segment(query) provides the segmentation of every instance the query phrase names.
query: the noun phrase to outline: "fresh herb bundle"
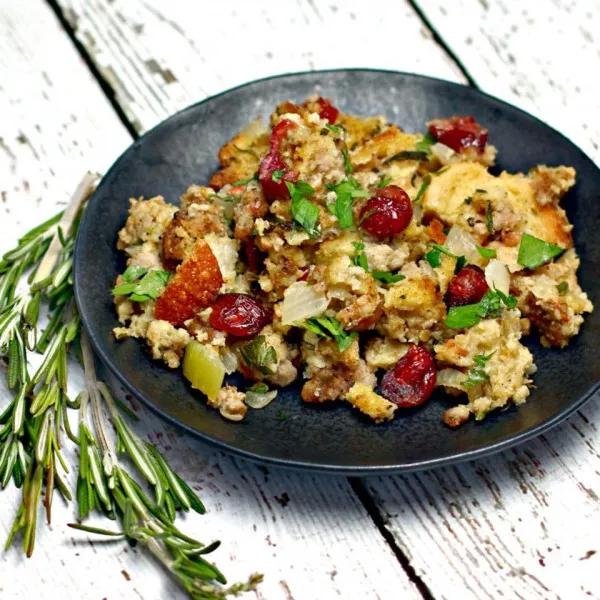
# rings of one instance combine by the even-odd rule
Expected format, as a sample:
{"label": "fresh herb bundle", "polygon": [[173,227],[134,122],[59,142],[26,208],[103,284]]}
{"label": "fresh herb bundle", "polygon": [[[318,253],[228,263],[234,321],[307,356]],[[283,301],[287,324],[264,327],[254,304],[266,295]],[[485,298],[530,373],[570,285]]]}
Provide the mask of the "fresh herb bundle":
{"label": "fresh herb bundle", "polygon": [[[136,417],[113,396],[107,385],[97,381],[92,350],[81,328],[73,296],[73,253],[78,227],[84,204],[98,177],[88,174],[82,181],[65,211],[33,229],[19,239],[17,247],[4,254],[0,262],[0,357],[4,358],[8,386],[15,395],[0,414],[0,484],[4,489],[11,481],[24,492],[5,547],[10,547],[18,533],[22,533],[24,549],[29,557],[33,553],[41,501],[49,524],[55,489],[69,502],[73,496],[66,481],[69,468],[62,453],[63,445],[67,440],[79,447],[79,463],[76,496],[79,518],[83,519],[95,510],[120,523],[122,529],[115,531],[75,524],[70,526],[91,533],[122,537],[143,544],[194,600],[208,600],[230,597],[255,588],[263,577],[255,573],[244,583],[223,587],[226,581],[220,570],[203,557],[218,547],[219,541],[206,545],[184,534],[175,526],[176,510],[204,512],[204,507],[198,497],[174,471],[155,447],[138,439],[123,416]],[[86,387],[73,401],[67,393],[68,355],[76,350],[83,357]],[[70,428],[69,411],[78,411],[79,425],[77,434]],[[38,326],[40,313],[47,310],[50,321],[42,333]],[[30,374],[28,363],[33,358],[40,366]],[[18,283],[28,274],[28,286],[21,291]],[[129,273],[129,285],[144,274]],[[136,470],[127,468],[120,456],[125,456]],[[144,487],[154,492],[151,499]]]}

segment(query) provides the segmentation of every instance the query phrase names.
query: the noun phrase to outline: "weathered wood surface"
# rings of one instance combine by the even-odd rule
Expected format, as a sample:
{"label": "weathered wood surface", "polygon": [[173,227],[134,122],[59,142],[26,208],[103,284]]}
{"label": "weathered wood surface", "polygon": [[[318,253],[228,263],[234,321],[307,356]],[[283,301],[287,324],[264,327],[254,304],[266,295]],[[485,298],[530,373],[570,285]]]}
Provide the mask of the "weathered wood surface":
{"label": "weathered wood surface", "polygon": [[456,56],[469,74],[483,90],[531,112],[566,135],[598,162],[600,158],[600,98],[595,74],[600,66],[600,0],[524,0],[517,2],[510,0],[416,0],[425,17]]}
{"label": "weathered wood surface", "polygon": [[201,2],[172,2],[168,0],[116,0],[110,3],[99,0],[60,0],[64,14],[100,71],[114,89],[117,99],[138,131],[147,130],[169,114],[191,103],[245,82],[275,74],[321,68],[358,67],[388,68],[419,72],[458,81],[462,77],[456,66],[433,40],[407,2],[347,0],[341,2],[318,0],[304,0],[283,3],[277,0]]}
{"label": "weathered wood surface", "polygon": [[[207,503],[208,516],[185,519],[187,531],[203,540],[222,539],[223,547],[213,556],[232,582],[258,569],[268,574],[257,598],[281,600],[315,599],[315,589],[322,598],[385,598],[387,589],[408,598],[421,598],[345,479],[302,476],[286,472],[273,473],[214,452],[179,435],[155,417],[145,412],[137,432],[157,444]],[[41,0],[9,0],[0,7],[0,64],[2,88],[0,92],[0,189],[1,193],[0,252],[9,248],[23,231],[62,206],[86,168],[105,169],[131,140],[52,12]],[[120,598],[173,599],[186,597],[143,552],[120,543],[97,541],[68,529],[65,524],[74,520],[73,506],[65,507],[57,498],[51,531],[42,527],[33,559],[24,559],[18,548],[0,555],[0,598],[28,600],[58,594],[66,600],[95,600]],[[19,494],[14,488],[0,493],[0,538],[5,539],[11,525]],[[0,405],[4,405],[9,396],[1,377]],[[74,376],[72,386],[81,385],[81,377]]]}
{"label": "weathered wood surface", "polygon": [[[516,450],[476,463],[403,477],[377,478],[364,481],[396,542],[435,598],[600,598],[598,579],[599,493],[598,431],[600,404],[597,399],[560,428]],[[250,79],[280,72],[340,66],[368,66],[417,71],[459,81],[466,79],[405,2],[306,2],[285,4],[270,2],[169,3],[165,0],[134,1],[60,0],[65,15],[100,72],[115,90],[116,98],[138,132],[186,104]],[[160,422],[149,418],[147,427],[152,439],[170,444],[169,456],[196,478],[211,512],[199,525],[206,534],[222,537],[226,545],[218,557],[232,578],[258,566],[271,575],[261,593],[264,599],[285,598],[285,579],[294,598],[403,598],[417,595],[366,523],[368,518],[343,481],[273,472],[268,475],[245,463],[213,454],[174,434]],[[593,74],[598,71],[598,51],[593,39],[600,16],[599,2],[459,2],[451,4],[427,0],[419,3],[422,11],[481,88],[527,109],[564,132],[598,160],[598,102]],[[162,581],[143,560],[131,567],[132,582],[126,582],[108,556],[96,560],[116,575],[108,582],[105,570],[92,575],[82,567],[81,579],[93,598],[137,593],[146,600],[167,596]],[[40,546],[54,561],[60,532],[43,536]],[[53,163],[44,157],[30,173],[41,173]],[[32,594],[41,583],[30,576]],[[79,560],[95,561],[82,549]],[[246,51],[235,53],[229,39]],[[65,199],[70,188],[62,186],[61,193]],[[92,128],[83,137],[94,140]],[[243,485],[240,470],[250,483]]]}

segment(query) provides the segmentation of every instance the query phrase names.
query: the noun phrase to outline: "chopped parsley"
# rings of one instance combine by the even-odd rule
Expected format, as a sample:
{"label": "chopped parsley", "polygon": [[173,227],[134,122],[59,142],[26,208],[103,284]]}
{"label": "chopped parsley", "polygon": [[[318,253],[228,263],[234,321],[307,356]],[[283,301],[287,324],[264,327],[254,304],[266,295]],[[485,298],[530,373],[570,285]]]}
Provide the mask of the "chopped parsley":
{"label": "chopped parsley", "polygon": [[367,256],[364,252],[365,245],[360,242],[352,242],[355,248],[355,252],[351,259],[351,264],[362,267],[367,273],[371,274],[373,278],[385,284],[395,283],[404,279],[405,279],[405,276],[387,271],[377,270],[372,270],[369,268]]}
{"label": "chopped parsley", "polygon": [[325,128],[328,130],[332,132],[337,135],[339,135],[341,130],[341,127],[338,125],[325,124]]}
{"label": "chopped parsley", "polygon": [[114,296],[121,295],[128,296],[133,302],[145,302],[149,300],[158,298],[169,280],[170,274],[168,271],[155,270],[149,271],[144,267],[138,266],[131,266],[126,269],[122,276],[124,282],[117,286],[111,291]]}
{"label": "chopped parsley", "polygon": [[488,248],[477,245],[477,249],[480,255],[485,258],[496,258],[497,255],[496,250],[492,249],[493,248]]}
{"label": "chopped parsley", "polygon": [[345,229],[354,226],[352,207],[354,198],[367,198],[371,195],[367,191],[362,189],[358,183],[354,178],[348,178],[336,185],[327,185],[328,189],[335,192],[336,196],[336,202],[328,206],[328,210],[338,218],[339,224],[341,229]]}
{"label": "chopped parsley", "polygon": [[306,329],[321,337],[333,338],[336,341],[339,351],[342,352],[349,348],[353,340],[358,334],[355,332],[349,334],[344,331],[340,323],[333,317],[314,317],[306,320],[303,325]]}
{"label": "chopped parsley", "polygon": [[300,181],[293,183],[286,181],[286,185],[289,191],[291,199],[291,207],[292,217],[294,221],[304,228],[305,231],[312,237],[316,237],[319,233],[319,220],[320,210],[318,206],[306,198],[314,193],[314,189],[306,182]]}
{"label": "chopped parsley", "polygon": [[394,273],[387,271],[378,270],[374,270],[370,272],[373,277],[377,280],[385,284],[391,284],[404,280],[405,276],[399,273]]}
{"label": "chopped parsley", "polygon": [[486,355],[475,355],[473,359],[475,365],[467,372],[467,380],[464,381],[463,385],[467,387],[471,387],[476,385],[480,385],[490,380],[488,375],[485,370],[486,364],[493,354]]}
{"label": "chopped parsley", "polygon": [[544,264],[561,255],[566,250],[556,245],[544,241],[524,232],[521,239],[517,262],[521,265],[530,269],[534,269]]}
{"label": "chopped parsley", "polygon": [[285,174],[285,170],[274,170],[271,175],[271,177],[272,181],[276,183],[280,183],[282,179]]}
{"label": "chopped parsley", "polygon": [[562,281],[557,286],[556,285],[559,296],[564,296],[569,290],[569,285],[567,281]]}
{"label": "chopped parsley", "polygon": [[421,141],[416,144],[416,150],[420,152],[429,153],[431,146],[438,142],[431,132],[428,131]]}
{"label": "chopped parsley", "polygon": [[499,290],[490,290],[485,294],[480,302],[473,304],[463,306],[451,307],[448,312],[447,316],[444,323],[447,327],[458,329],[470,327],[478,324],[484,318],[494,318],[500,315],[504,307],[511,309],[515,308],[517,304],[517,300],[515,296],[509,294],[508,296]]}
{"label": "chopped parsley", "polygon": [[391,181],[393,179],[390,177],[382,177],[382,179],[378,182],[377,187],[380,188],[386,187]]}
{"label": "chopped parsley", "polygon": [[245,363],[251,368],[255,368],[265,375],[273,375],[273,370],[268,366],[277,363],[277,357],[275,349],[267,343],[265,335],[259,335],[253,340],[241,348],[240,352]]}
{"label": "chopped parsley", "polygon": [[458,256],[449,251],[446,247],[435,243],[427,243],[432,249],[425,256],[428,263],[434,268],[441,266],[441,252],[457,260],[456,261],[455,272],[460,271],[465,266],[466,262],[465,256]]}
{"label": "chopped parsley", "polygon": [[495,230],[494,227],[492,209],[491,201],[488,200],[485,211],[486,226],[489,234],[493,235]]}

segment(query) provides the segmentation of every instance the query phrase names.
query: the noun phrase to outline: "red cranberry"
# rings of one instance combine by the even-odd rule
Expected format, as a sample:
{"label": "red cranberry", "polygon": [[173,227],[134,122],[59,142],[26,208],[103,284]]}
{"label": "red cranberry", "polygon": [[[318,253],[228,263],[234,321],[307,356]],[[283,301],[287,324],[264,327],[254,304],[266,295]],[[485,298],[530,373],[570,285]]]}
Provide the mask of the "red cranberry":
{"label": "red cranberry", "polygon": [[[259,167],[259,180],[262,186],[265,197],[269,200],[289,198],[289,192],[285,182],[288,181],[293,183],[299,178],[296,172],[289,170],[281,155],[280,148],[281,142],[290,130],[295,128],[296,124],[290,120],[284,119],[277,124],[273,129],[270,136],[270,150],[262,160]],[[273,181],[273,174],[277,171],[283,171],[283,174],[279,177],[277,181]]]}
{"label": "red cranberry", "polygon": [[297,279],[297,281],[307,281],[308,278],[310,273],[310,268],[307,266],[302,266],[304,267],[299,267],[298,269],[301,273],[301,274]]}
{"label": "red cranberry", "polygon": [[247,294],[235,293],[221,294],[212,305],[213,309],[209,321],[213,328],[237,337],[250,337],[255,335],[270,321],[267,313],[257,300]]}
{"label": "red cranberry", "polygon": [[319,117],[328,121],[332,125],[334,124],[339,114],[339,110],[334,106],[333,106],[329,100],[319,97],[318,102],[320,106]]}
{"label": "red cranberry", "polygon": [[452,307],[478,303],[489,289],[484,273],[478,266],[472,265],[468,265],[463,268],[453,277],[448,286],[444,299],[447,306]]}
{"label": "red cranberry", "polygon": [[436,384],[436,367],[433,357],[429,351],[419,346],[411,345],[407,353],[384,375],[381,386],[382,395],[401,408],[409,408],[421,405],[429,398]]}
{"label": "red cranberry", "polygon": [[476,122],[472,116],[455,116],[445,119],[436,119],[429,122],[428,125],[429,130],[436,140],[458,152],[468,148],[473,148],[479,153],[483,153],[488,139],[488,130],[484,128]]}
{"label": "red cranberry", "polygon": [[262,254],[256,246],[252,237],[248,237],[243,242],[243,249],[246,259],[246,261],[251,272],[258,274],[263,266],[264,258]]}
{"label": "red cranberry", "polygon": [[360,212],[361,227],[374,236],[381,238],[388,238],[401,232],[408,226],[413,214],[412,202],[404,190],[397,186],[391,185],[382,188],[364,204]]}

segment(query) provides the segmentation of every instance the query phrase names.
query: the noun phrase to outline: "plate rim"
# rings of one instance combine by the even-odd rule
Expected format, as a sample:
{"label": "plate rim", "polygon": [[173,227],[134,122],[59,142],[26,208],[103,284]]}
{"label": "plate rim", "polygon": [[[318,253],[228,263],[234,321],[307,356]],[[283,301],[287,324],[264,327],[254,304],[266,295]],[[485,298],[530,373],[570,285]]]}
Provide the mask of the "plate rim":
{"label": "plate rim", "polygon": [[[202,443],[259,464],[298,471],[360,477],[406,473],[463,463],[490,456],[524,443],[548,431],[575,413],[600,390],[600,380],[596,381],[585,393],[549,418],[505,440],[471,450],[458,452],[443,457],[392,465],[356,465],[352,466],[320,463],[302,460],[266,457],[257,453],[242,449],[192,428],[163,411],[131,383],[107,354],[90,323],[90,319],[82,308],[79,281],[80,262],[78,258],[87,223],[84,213],[75,245],[73,261],[74,294],[82,325],[95,352],[103,364],[131,394],[157,415],[178,429],[184,431]],[[410,72],[387,69],[353,67],[297,71],[267,76],[239,84],[187,106],[171,114],[138,137],[120,154],[102,177],[94,193],[113,172],[124,155],[165,123],[201,105],[243,88],[273,80],[313,75],[340,73],[372,73],[398,75],[419,80],[426,80],[468,90],[475,95],[481,96],[501,106],[506,107],[540,123],[570,144],[598,170],[598,165],[576,144],[561,132],[525,110],[475,87],[437,77]]]}

